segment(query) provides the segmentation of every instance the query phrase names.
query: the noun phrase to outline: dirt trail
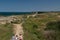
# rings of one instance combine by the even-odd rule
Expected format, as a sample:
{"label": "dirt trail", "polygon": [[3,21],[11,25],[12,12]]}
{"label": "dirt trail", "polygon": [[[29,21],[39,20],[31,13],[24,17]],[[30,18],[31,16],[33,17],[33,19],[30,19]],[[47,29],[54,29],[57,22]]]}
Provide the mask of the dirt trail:
{"label": "dirt trail", "polygon": [[[21,37],[23,40],[23,30],[22,23],[20,24],[13,24],[14,28],[14,35],[16,36],[17,34],[18,38]],[[20,35],[20,34],[21,34],[22,35]]]}

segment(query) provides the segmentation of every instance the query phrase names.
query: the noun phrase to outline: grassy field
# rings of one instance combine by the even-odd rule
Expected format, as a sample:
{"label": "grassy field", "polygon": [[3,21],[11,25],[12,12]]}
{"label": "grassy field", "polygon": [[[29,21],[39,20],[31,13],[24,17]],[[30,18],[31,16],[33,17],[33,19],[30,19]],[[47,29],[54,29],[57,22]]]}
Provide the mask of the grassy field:
{"label": "grassy field", "polygon": [[[36,17],[30,16],[28,19],[26,14],[23,18],[24,18],[24,20],[20,20],[20,18],[17,18],[17,20],[11,22],[11,24],[9,23],[4,24],[0,24],[0,40],[10,40],[13,34],[13,29],[12,24],[15,23],[19,24],[20,23],[23,21],[24,21],[23,25],[21,26],[23,26],[24,34],[24,40],[60,40],[60,14],[52,13],[54,14],[50,13],[42,13],[44,14],[39,14],[35,16]],[[21,19],[22,19],[22,18],[21,17]]]}
{"label": "grassy field", "polygon": [[[38,15],[34,17],[26,18],[24,19],[26,19],[24,23],[23,22],[24,34],[24,40],[60,40],[60,31],[59,33],[60,30],[57,29],[60,29],[60,23],[56,23],[59,22],[60,18],[59,20],[58,14],[47,14],[49,13],[41,15],[38,16]],[[51,24],[51,22],[52,22],[52,23]],[[56,24],[53,24],[54,23]],[[47,29],[48,29],[48,30],[47,31]],[[54,31],[54,29],[55,29],[55,30]]]}
{"label": "grassy field", "polygon": [[4,24],[0,24],[0,40],[10,40],[13,34],[12,29],[12,25],[8,23]]}

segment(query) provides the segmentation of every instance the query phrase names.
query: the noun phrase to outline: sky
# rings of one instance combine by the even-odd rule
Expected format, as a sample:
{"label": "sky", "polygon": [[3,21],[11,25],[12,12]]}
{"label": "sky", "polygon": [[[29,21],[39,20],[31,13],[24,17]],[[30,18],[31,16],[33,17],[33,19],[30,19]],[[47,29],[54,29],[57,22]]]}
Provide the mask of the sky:
{"label": "sky", "polygon": [[38,11],[60,11],[60,0],[0,0],[0,12],[25,12]]}

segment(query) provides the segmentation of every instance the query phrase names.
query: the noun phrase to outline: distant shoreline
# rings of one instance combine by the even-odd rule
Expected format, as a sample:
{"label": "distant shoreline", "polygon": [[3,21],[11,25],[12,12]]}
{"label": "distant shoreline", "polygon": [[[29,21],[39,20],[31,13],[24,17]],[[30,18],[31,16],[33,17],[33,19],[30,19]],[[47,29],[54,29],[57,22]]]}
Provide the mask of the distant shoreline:
{"label": "distant shoreline", "polygon": [[0,16],[5,16],[16,15],[22,15],[25,14],[23,15],[28,14],[32,14],[32,12],[0,12]]}
{"label": "distant shoreline", "polygon": [[34,13],[38,12],[38,14],[43,13],[60,13],[60,11],[38,11],[34,12],[0,12],[0,16],[5,16],[16,15],[23,15],[32,14],[36,14]]}

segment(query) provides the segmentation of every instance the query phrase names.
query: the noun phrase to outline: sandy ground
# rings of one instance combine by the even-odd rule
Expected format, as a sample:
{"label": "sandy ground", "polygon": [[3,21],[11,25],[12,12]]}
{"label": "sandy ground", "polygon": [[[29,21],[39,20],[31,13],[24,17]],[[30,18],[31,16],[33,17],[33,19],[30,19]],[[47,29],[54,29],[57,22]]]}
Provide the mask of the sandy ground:
{"label": "sandy ground", "polygon": [[[24,39],[23,38],[23,30],[22,23],[20,24],[13,24],[14,28],[14,35],[16,36],[17,34],[18,38]],[[21,34],[21,35],[20,36],[20,34]]]}

